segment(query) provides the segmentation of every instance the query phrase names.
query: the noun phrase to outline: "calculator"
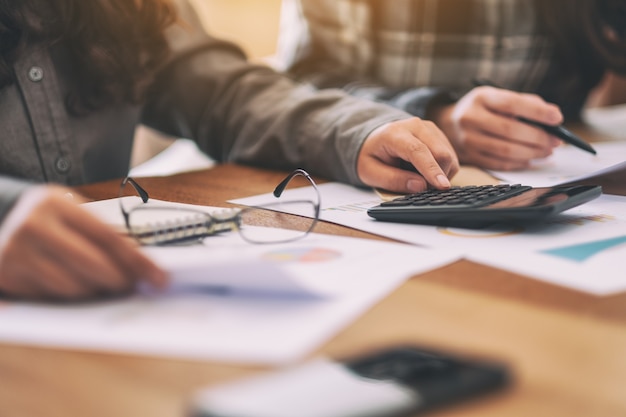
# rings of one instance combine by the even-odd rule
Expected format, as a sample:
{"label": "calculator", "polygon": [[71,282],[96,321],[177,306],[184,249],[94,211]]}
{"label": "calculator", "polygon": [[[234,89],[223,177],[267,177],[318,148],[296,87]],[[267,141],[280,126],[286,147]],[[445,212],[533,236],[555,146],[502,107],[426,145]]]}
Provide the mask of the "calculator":
{"label": "calculator", "polygon": [[602,191],[601,187],[596,185],[565,185],[549,187],[535,187],[518,184],[499,184],[456,187],[445,190],[431,190],[407,195],[383,202],[367,211],[368,215],[378,220],[384,221],[468,228],[482,228],[499,225],[524,225],[545,220],[564,211],[592,200],[601,195]]}

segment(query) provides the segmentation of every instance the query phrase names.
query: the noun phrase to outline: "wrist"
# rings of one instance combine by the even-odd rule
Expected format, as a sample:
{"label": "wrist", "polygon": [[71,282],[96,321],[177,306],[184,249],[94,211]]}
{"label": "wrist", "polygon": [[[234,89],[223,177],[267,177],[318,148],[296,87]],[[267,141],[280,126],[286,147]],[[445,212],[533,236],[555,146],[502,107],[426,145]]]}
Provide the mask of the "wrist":
{"label": "wrist", "polygon": [[428,119],[432,121],[448,138],[452,142],[453,137],[455,132],[453,123],[452,118],[452,114],[454,110],[455,104],[444,104],[432,107],[428,115]]}

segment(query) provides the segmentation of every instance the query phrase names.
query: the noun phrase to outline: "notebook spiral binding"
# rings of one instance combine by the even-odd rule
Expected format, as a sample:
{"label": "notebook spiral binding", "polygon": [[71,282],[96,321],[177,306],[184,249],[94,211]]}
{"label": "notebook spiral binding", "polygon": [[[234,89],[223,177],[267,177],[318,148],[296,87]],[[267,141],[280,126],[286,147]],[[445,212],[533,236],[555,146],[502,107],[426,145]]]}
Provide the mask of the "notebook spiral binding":
{"label": "notebook spiral binding", "polygon": [[132,235],[142,243],[149,245],[157,245],[195,240],[219,233],[235,230],[240,226],[240,220],[238,216],[240,210],[228,209],[220,212],[208,214],[196,213],[180,218],[173,218],[170,220],[142,224],[141,226],[132,228]]}

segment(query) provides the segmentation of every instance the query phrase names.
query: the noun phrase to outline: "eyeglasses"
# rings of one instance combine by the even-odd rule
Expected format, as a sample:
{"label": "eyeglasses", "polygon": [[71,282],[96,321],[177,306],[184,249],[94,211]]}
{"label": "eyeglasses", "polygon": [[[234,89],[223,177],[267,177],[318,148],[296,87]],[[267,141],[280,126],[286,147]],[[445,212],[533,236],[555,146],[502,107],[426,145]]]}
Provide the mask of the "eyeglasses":
{"label": "eyeglasses", "polygon": [[[149,204],[149,195],[132,177],[126,177],[121,183],[119,193],[120,207],[128,233],[143,245],[164,245],[191,242],[229,231],[236,230],[245,241],[257,244],[290,242],[304,237],[312,230],[319,219],[321,196],[315,183],[308,173],[301,169],[296,169],[278,184],[272,193],[276,198],[283,197],[275,203],[241,209],[225,209],[216,213],[178,207],[173,207],[159,203]],[[289,198],[296,191],[286,189],[292,179],[297,176],[304,176],[312,186],[304,189],[306,196],[302,199],[302,191],[298,192],[298,198]],[[123,198],[125,189],[129,183],[143,201],[129,209],[129,200]]]}

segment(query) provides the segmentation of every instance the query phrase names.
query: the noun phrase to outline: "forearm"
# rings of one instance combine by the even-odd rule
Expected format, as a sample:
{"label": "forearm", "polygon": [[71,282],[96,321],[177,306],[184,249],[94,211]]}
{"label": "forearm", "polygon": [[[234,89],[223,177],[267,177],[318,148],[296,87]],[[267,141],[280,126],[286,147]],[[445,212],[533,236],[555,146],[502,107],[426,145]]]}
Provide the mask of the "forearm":
{"label": "forearm", "polygon": [[359,75],[356,69],[343,66],[341,63],[329,61],[327,57],[320,56],[310,59],[305,59],[288,68],[288,73],[299,81],[312,84],[318,88],[339,88],[356,97],[387,104],[421,118],[429,118],[429,112],[434,108],[456,101],[461,94],[446,88],[438,87],[396,88],[387,86],[381,82],[374,79]]}
{"label": "forearm", "polygon": [[147,124],[164,132],[195,139],[201,148],[214,158],[223,161],[233,161],[283,169],[302,167],[318,175],[355,184],[361,184],[356,173],[356,159],[362,143],[372,130],[388,122],[408,118],[408,114],[379,104],[357,99],[335,90],[316,91],[309,86],[296,83],[266,67],[249,64],[239,50],[229,44],[208,38],[202,48],[172,64],[159,81],[159,87],[155,98],[145,110],[144,120]]}

